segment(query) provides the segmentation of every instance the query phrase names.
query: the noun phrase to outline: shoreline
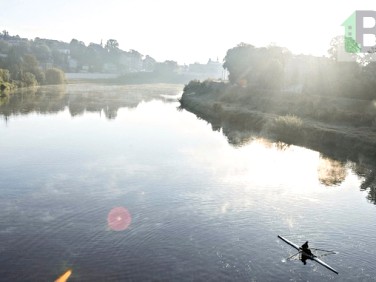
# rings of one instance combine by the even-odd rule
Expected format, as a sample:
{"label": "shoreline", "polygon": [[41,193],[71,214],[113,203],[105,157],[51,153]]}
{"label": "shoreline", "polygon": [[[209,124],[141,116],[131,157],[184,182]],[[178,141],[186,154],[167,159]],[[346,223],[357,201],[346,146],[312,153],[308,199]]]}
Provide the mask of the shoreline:
{"label": "shoreline", "polygon": [[[350,112],[348,116],[339,114],[332,122],[315,119],[307,115],[300,114],[300,107],[306,107],[310,100],[315,100],[316,104],[310,105],[309,109],[303,111],[317,112],[319,110],[325,110],[329,100],[333,103],[333,98],[318,97],[302,97],[298,95],[278,92],[269,93],[236,87],[223,83],[207,81],[193,87],[187,85],[180,101],[181,107],[193,113],[198,117],[207,121],[212,124],[213,130],[221,129],[228,138],[230,143],[232,132],[247,132],[251,135],[258,135],[273,140],[304,147],[321,152],[330,157],[342,161],[365,162],[375,165],[376,153],[376,126],[363,118],[360,113]],[[369,101],[359,100],[359,101],[337,98],[335,102],[342,105],[342,110],[337,108],[337,112],[355,105],[361,109],[362,104],[367,105]],[[352,116],[359,118],[349,123],[344,122]],[[330,110],[325,115],[329,117],[335,113],[333,109],[331,115]],[[372,121],[373,115],[368,116]]]}

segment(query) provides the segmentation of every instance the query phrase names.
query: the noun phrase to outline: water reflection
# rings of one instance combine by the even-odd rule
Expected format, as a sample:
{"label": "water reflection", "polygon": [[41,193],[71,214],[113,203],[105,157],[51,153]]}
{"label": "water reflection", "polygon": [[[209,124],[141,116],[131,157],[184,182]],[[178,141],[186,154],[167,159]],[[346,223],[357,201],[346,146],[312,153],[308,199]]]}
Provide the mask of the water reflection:
{"label": "water reflection", "polygon": [[[288,246],[277,246],[276,234],[286,233],[309,237],[313,242],[328,246],[338,239],[338,251],[352,256],[338,258],[341,274],[349,281],[361,280],[366,274],[357,270],[362,269],[371,274],[375,273],[374,264],[367,258],[375,256],[374,245],[368,234],[374,234],[375,226],[369,223],[374,211],[352,187],[359,185],[359,180],[342,182],[341,189],[326,189],[319,184],[317,172],[321,158],[333,159],[313,151],[260,137],[253,133],[240,131],[231,136],[234,145],[230,147],[220,131],[213,132],[205,122],[197,121],[191,113],[175,111],[176,105],[155,101],[140,104],[136,109],[122,109],[117,112],[118,117],[109,123],[96,114],[85,114],[78,118],[71,118],[68,110],[70,104],[85,103],[84,112],[94,111],[99,107],[102,114],[115,93],[111,92],[90,104],[88,87],[74,91],[70,85],[61,95],[43,98],[54,100],[67,99],[60,114],[34,114],[26,117],[12,118],[10,126],[1,128],[1,142],[0,213],[0,253],[0,277],[7,281],[50,281],[68,269],[73,269],[71,281],[190,281],[194,280],[247,281],[330,280],[330,273],[295,264],[287,266],[279,261],[285,256]],[[111,217],[108,221],[109,213],[114,207],[124,207],[130,212]],[[108,225],[127,230],[116,232]],[[348,175],[353,177],[350,166],[346,165]],[[150,87],[148,92],[157,91]],[[120,98],[121,105],[127,104]]]}
{"label": "water reflection", "polygon": [[355,164],[352,164],[352,169],[362,180],[362,182],[360,188],[362,191],[366,191],[368,192],[367,199],[371,202],[375,204],[376,204],[376,171],[375,167],[371,167],[365,164],[359,163]]}
{"label": "water reflection", "polygon": [[[317,142],[307,142],[304,144],[295,144],[320,152],[320,155],[317,170],[319,182],[327,187],[338,187],[343,183],[348,175],[350,169],[351,173],[356,174],[362,181],[360,189],[368,192],[367,198],[371,203],[376,204],[376,161],[370,157],[365,156],[361,151],[356,151],[352,150],[351,155],[349,148],[343,148],[334,146],[326,147],[325,144],[317,144]],[[267,135],[263,134],[263,131],[256,131],[241,129],[229,122],[220,122],[214,119],[200,116],[198,118],[206,121],[211,124],[213,131],[221,131],[227,139],[228,143],[234,147],[242,147],[254,141],[261,142],[266,147],[273,147],[279,150],[283,151],[289,148],[293,144],[288,144],[280,140],[272,139],[268,139]]]}
{"label": "water reflection", "polygon": [[22,89],[9,97],[0,98],[0,116],[3,116],[6,121],[12,116],[34,113],[45,114],[55,113],[63,111],[67,106],[72,117],[78,116],[88,112],[96,112],[100,114],[104,114],[107,119],[116,119],[119,108],[136,108],[140,103],[158,99],[167,102],[173,102],[176,95],[180,93],[182,86],[177,84],[139,85],[135,86],[131,85],[121,85],[115,86],[111,85],[91,84],[83,85],[78,85],[51,86]]}
{"label": "water reflection", "polygon": [[342,162],[335,160],[329,158],[322,155],[320,155],[319,163],[318,168],[318,176],[320,183],[324,184],[326,186],[338,186],[346,179],[347,175],[347,171],[346,164]]}

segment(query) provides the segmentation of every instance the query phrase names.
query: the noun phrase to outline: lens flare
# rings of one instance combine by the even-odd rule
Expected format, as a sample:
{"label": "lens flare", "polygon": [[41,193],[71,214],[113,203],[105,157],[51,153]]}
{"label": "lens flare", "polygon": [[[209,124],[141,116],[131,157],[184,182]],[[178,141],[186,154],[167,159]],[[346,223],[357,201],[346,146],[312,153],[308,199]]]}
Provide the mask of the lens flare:
{"label": "lens flare", "polygon": [[57,279],[56,278],[55,282],[66,282],[71,275],[72,274],[72,270],[68,269],[70,270],[68,270],[62,275]]}
{"label": "lens flare", "polygon": [[131,223],[131,216],[129,212],[126,208],[122,207],[114,207],[109,213],[107,219],[109,228],[115,231],[122,231],[128,228]]}

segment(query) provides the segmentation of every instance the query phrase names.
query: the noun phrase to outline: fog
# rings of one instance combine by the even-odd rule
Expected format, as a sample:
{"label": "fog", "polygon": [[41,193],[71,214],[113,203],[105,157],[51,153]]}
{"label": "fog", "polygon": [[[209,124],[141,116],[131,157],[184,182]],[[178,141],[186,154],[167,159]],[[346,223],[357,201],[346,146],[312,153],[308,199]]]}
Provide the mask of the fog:
{"label": "fog", "polygon": [[1,1],[0,26],[10,32],[31,39],[36,37],[53,39],[69,42],[73,37],[86,43],[98,43],[112,38],[117,39],[122,50],[134,49],[143,54],[148,54],[160,61],[175,60],[180,64],[197,62],[204,63],[210,58],[223,58],[227,50],[241,42],[247,42],[259,46],[265,46],[273,42],[280,46],[287,47],[295,53],[325,55],[331,38],[344,32],[341,24],[357,9],[374,9],[374,1],[368,0],[341,3],[324,1],[305,2],[290,0],[281,2],[271,0],[254,3],[245,0],[227,1],[179,1],[167,0],[153,1],[149,0],[133,1],[110,0],[105,2],[96,0],[90,1],[86,0],[57,2],[44,0],[30,1]]}

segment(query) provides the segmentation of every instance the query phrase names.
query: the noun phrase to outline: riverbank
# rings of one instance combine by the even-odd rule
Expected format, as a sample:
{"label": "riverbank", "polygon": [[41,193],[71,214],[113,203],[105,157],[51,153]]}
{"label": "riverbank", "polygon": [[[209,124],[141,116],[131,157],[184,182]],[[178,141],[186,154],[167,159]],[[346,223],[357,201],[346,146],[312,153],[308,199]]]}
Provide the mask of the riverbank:
{"label": "riverbank", "polygon": [[291,93],[254,90],[236,86],[221,82],[206,81],[201,83],[193,81],[186,85],[184,92],[180,101],[183,108],[195,114],[199,117],[211,123],[214,129],[221,129],[231,142],[237,143],[233,138],[233,131],[248,131],[278,141],[301,146],[321,152],[333,158],[343,161],[349,160],[356,162],[367,159],[367,162],[374,162],[376,155],[376,110],[375,103],[371,101],[341,98],[306,95],[302,93]]}
{"label": "riverbank", "polygon": [[172,72],[168,73],[148,72],[131,72],[126,74],[106,73],[66,73],[66,79],[68,84],[95,83],[117,85],[142,84],[185,84],[192,80],[197,79],[206,79],[208,75],[203,75],[192,73],[176,73]]}

